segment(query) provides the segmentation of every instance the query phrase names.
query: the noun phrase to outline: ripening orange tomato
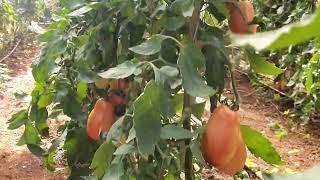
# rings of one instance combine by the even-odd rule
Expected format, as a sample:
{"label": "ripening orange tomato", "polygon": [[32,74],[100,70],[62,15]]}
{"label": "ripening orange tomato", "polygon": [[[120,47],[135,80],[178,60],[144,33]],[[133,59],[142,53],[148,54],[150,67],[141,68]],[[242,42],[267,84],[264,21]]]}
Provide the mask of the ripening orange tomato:
{"label": "ripening orange tomato", "polygon": [[232,111],[228,107],[223,105],[219,105],[214,111],[211,115],[205,128],[202,138],[201,148],[204,159],[210,164],[214,166],[222,172],[231,175],[235,174],[238,171],[243,168],[247,155],[245,145],[241,135],[240,128],[240,118],[238,112]]}
{"label": "ripening orange tomato", "polygon": [[254,8],[251,2],[247,0],[243,0],[245,1],[240,1],[237,5],[237,6],[231,3],[226,3],[226,6],[229,11],[229,15],[230,15],[228,20],[229,26],[229,28],[231,32],[239,34],[256,33],[257,27],[255,24],[250,24],[254,18],[255,15]]}
{"label": "ripening orange tomato", "polygon": [[100,138],[100,132],[102,132],[107,133],[111,127],[115,120],[114,112],[114,108],[113,104],[106,100],[102,98],[101,98],[99,99],[98,99],[93,109],[90,113],[87,122],[87,132],[88,136],[92,138],[94,140],[99,140]]}

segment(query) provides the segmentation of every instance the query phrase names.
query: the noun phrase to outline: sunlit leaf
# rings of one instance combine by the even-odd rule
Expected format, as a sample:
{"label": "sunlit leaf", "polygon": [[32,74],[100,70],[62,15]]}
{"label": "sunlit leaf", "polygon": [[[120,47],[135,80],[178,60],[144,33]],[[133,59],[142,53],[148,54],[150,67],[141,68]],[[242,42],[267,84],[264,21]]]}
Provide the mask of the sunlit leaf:
{"label": "sunlit leaf", "polygon": [[281,159],[280,155],[278,153],[272,145],[270,141],[264,137],[263,136],[262,134],[246,125],[241,125],[241,133],[247,147],[250,151],[253,154],[257,157],[259,157],[265,161],[271,164],[279,165],[283,165],[286,163],[281,160]]}
{"label": "sunlit leaf", "polygon": [[273,63],[269,62],[259,55],[257,54],[253,51],[247,50],[246,53],[251,67],[255,72],[264,74],[269,75],[277,76],[283,72],[283,70],[277,67]]}
{"label": "sunlit leaf", "polygon": [[27,110],[22,110],[18,112],[12,115],[12,116],[8,121],[7,123],[9,124],[8,129],[16,129],[22,126],[28,119],[28,114]]}
{"label": "sunlit leaf", "polygon": [[18,145],[20,146],[26,144],[31,144],[38,145],[36,144],[40,143],[40,139],[39,134],[37,131],[37,130],[32,124],[30,120],[26,121],[25,125],[25,129],[23,134],[19,140],[17,144]]}

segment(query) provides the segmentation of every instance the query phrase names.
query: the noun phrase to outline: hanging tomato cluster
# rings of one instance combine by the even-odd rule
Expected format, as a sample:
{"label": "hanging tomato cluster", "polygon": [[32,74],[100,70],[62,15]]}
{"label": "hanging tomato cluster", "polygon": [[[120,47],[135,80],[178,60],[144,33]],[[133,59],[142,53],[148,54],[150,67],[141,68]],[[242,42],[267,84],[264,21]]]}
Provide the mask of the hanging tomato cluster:
{"label": "hanging tomato cluster", "polygon": [[[87,124],[87,132],[88,136],[95,140],[100,140],[100,133],[107,134],[109,130],[115,121],[116,116],[121,116],[125,113],[124,94],[124,90],[128,89],[128,84],[129,84],[127,79],[116,79],[111,81],[110,86],[107,92],[107,98],[101,98],[97,100],[93,109],[90,113],[88,117]],[[103,80],[99,80],[95,83],[97,87],[107,87],[108,85],[107,81]]]}
{"label": "hanging tomato cluster", "polygon": [[251,24],[254,18],[255,13],[254,10],[253,6],[251,2],[247,0],[246,0],[235,3],[226,3],[226,7],[229,11],[229,18],[228,20],[229,24],[229,28],[231,32],[239,34],[255,33],[257,29],[257,27],[255,24]]}
{"label": "hanging tomato cluster", "polygon": [[214,166],[222,172],[230,175],[234,175],[238,171],[243,168],[247,156],[246,151],[245,144],[242,138],[240,130],[240,118],[238,112],[230,110],[227,106],[223,105],[219,105],[214,111],[209,119],[202,137],[202,153],[205,160],[210,164]]}

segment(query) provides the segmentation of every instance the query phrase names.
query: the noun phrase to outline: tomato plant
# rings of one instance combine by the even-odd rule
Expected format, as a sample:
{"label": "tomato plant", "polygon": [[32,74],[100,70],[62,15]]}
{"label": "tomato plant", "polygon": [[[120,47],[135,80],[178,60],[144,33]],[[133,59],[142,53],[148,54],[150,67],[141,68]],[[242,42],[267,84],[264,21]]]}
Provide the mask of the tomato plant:
{"label": "tomato plant", "polygon": [[[96,2],[82,0],[60,1],[60,7],[53,14],[52,22],[44,33],[39,35],[39,39],[43,44],[39,57],[32,65],[32,71],[35,81],[35,87],[31,94],[32,98],[29,108],[16,112],[8,122],[10,130],[24,125],[25,130],[17,145],[26,144],[30,151],[42,157],[48,169],[54,170],[54,157],[57,150],[63,149],[70,174],[69,179],[83,179],[91,177],[99,179],[176,179],[183,177],[188,180],[200,177],[201,171],[193,169],[193,165],[197,164],[203,168],[209,167],[201,153],[200,143],[206,120],[202,118],[205,103],[198,103],[197,97],[210,97],[211,112],[218,106],[224,87],[224,78],[230,75],[233,83],[234,97],[229,105],[236,111],[240,106],[233,73],[233,65],[229,55],[231,46],[224,46],[230,43],[229,36],[225,36],[226,27],[219,28],[228,20],[228,13],[224,2],[232,3],[239,8],[239,1],[165,0],[130,0],[126,1],[112,0],[103,0]],[[230,122],[234,129],[230,131],[232,135],[230,149],[234,153],[239,151],[241,161],[235,156],[230,156],[228,163],[217,168],[232,175],[243,166],[245,144],[250,152],[269,163],[280,165],[284,163],[269,141],[258,132],[247,126],[240,125],[238,117],[228,110],[220,115],[227,121],[220,127],[226,128]],[[110,129],[103,126],[98,130],[108,131],[106,136],[96,141],[88,136],[86,126],[91,120],[90,112],[105,117],[113,118],[112,108],[98,109],[94,108],[95,102],[110,102],[99,98],[110,96],[110,91],[119,97],[112,100],[113,104],[122,104],[120,116],[116,117]],[[249,40],[261,37],[260,35],[242,35],[231,38],[234,45],[244,46],[248,44],[259,50],[265,47],[278,48],[279,44],[286,47],[316,35],[316,30],[293,41],[283,41],[281,31],[278,36],[281,40],[275,38],[251,45]],[[49,147],[43,146],[42,139],[48,136],[48,126],[46,119],[55,117],[61,113],[71,118],[59,127],[60,134]],[[274,70],[275,75],[283,71],[259,56],[258,52],[252,49],[246,48],[246,52],[250,58],[249,63],[258,72],[267,73]],[[212,134],[217,141],[224,139],[224,131]],[[300,29],[316,24],[312,21]],[[112,90],[121,90],[119,95]],[[212,144],[210,136],[207,144]],[[95,140],[98,134],[95,127]],[[195,123],[190,119],[198,119]]]}

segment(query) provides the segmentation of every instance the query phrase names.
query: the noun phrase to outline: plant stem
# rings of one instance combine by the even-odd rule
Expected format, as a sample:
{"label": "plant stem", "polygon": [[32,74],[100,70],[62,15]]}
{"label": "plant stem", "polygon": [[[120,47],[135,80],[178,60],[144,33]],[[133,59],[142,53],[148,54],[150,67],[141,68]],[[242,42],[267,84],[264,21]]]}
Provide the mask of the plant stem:
{"label": "plant stem", "polygon": [[[189,37],[193,40],[191,41],[196,42],[198,29],[199,23],[201,4],[202,1],[195,1],[194,7],[195,5],[195,7],[189,22]],[[185,178],[187,180],[193,180],[194,178],[192,157],[192,153],[191,150],[189,146],[191,141],[191,139],[186,139],[185,142],[185,146],[187,147],[185,153],[185,162],[184,166]],[[192,111],[191,110],[191,96],[186,92],[184,92],[183,114],[183,127],[187,130],[191,131],[191,115]]]}
{"label": "plant stem", "polygon": [[[193,180],[193,170],[192,157],[192,153],[190,147],[188,147],[191,141],[191,139],[186,139],[185,142],[185,146],[187,147],[185,153],[185,162],[184,166],[185,172],[185,179],[188,180]],[[183,111],[183,127],[188,130],[191,131],[191,125],[190,121],[191,117],[191,99],[190,95],[186,92],[184,92],[184,96]]]}

